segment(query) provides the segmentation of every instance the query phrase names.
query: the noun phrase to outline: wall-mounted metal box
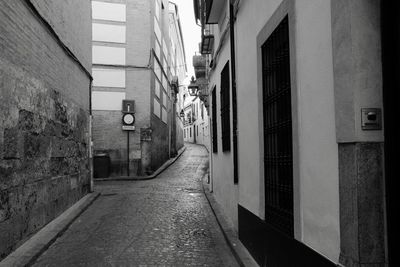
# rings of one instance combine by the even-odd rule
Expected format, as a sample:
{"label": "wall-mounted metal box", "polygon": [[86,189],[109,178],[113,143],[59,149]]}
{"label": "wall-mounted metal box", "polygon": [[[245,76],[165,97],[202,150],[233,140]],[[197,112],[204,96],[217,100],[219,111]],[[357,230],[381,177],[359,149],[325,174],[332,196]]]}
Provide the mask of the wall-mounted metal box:
{"label": "wall-mounted metal box", "polygon": [[381,109],[379,108],[362,108],[361,111],[361,116],[362,130],[381,130],[382,128],[382,120]]}

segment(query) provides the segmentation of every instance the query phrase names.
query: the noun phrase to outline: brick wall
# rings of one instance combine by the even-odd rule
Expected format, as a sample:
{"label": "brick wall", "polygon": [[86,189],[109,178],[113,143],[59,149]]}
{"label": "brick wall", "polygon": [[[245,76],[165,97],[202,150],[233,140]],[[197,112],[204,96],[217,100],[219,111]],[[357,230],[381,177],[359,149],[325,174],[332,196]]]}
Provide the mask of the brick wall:
{"label": "brick wall", "polygon": [[166,124],[159,118],[153,114],[151,122],[152,133],[151,154],[151,170],[154,171],[158,169],[163,163],[169,159],[169,148],[168,125]]}
{"label": "brick wall", "polygon": [[[130,166],[130,175],[140,175],[140,169],[141,148],[140,143],[140,129],[150,127],[150,88],[151,70],[148,66],[151,48],[150,41],[150,37],[152,33],[150,19],[152,15],[150,11],[151,7],[151,2],[147,0],[115,0],[106,2],[126,3],[126,44],[118,44],[119,47],[126,47],[126,88],[109,88],[93,87],[97,91],[125,92],[127,100],[135,100],[135,123],[136,131],[130,132],[130,146],[129,150]],[[109,111],[103,110],[95,110],[93,113],[93,140],[95,153],[100,153],[104,152],[108,153],[111,159],[111,165],[110,176],[127,176],[127,133],[121,129],[122,123],[122,114],[120,110]],[[96,44],[109,45],[100,42]]]}
{"label": "brick wall", "polygon": [[[110,176],[123,176],[127,175],[127,170],[126,166],[127,162],[127,132],[121,129],[122,125],[121,121],[122,115],[121,111],[93,111],[93,139],[95,151],[95,155],[99,153],[107,153],[110,157],[111,164],[110,169]],[[135,123],[136,131],[130,131],[130,158],[131,164],[130,175],[137,175],[140,167],[136,165],[141,156],[140,147],[140,125],[144,125],[143,120],[141,120],[139,115],[139,120]]]}
{"label": "brick wall", "polygon": [[[89,90],[90,78],[84,67],[91,58],[86,52],[90,44],[84,36],[90,36],[90,27],[82,24],[82,20],[75,20],[76,14],[71,9],[77,6],[57,5],[66,15],[63,20],[69,25],[79,26],[81,31],[69,32],[64,28],[63,39],[66,44],[71,44],[70,51],[75,51],[78,61],[72,60],[58,40],[39,18],[37,13],[32,11],[25,0],[0,1],[0,184],[0,260],[30,236],[61,213],[88,192],[90,180],[88,153]],[[62,29],[56,20],[51,20],[55,0],[50,0],[37,8],[48,8],[48,18],[54,26],[54,31]],[[90,16],[90,3],[82,0],[79,4],[79,16]]]}

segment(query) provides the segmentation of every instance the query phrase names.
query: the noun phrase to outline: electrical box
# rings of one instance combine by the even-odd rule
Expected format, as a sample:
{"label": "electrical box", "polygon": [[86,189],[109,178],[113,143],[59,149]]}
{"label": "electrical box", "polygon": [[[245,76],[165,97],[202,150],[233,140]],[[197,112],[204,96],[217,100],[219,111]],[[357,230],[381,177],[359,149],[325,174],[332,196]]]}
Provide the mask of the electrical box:
{"label": "electrical box", "polygon": [[361,111],[361,116],[362,130],[381,130],[382,128],[382,118],[381,109],[379,108],[362,108]]}

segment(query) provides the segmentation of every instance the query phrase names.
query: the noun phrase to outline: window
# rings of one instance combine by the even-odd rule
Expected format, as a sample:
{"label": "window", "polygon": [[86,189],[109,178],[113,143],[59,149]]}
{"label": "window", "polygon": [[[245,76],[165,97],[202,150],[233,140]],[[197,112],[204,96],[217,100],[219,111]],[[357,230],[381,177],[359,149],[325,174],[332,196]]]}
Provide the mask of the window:
{"label": "window", "polygon": [[225,65],[221,73],[221,88],[220,92],[221,114],[222,141],[222,151],[230,151],[230,91],[229,93],[230,88],[229,65],[229,60]]}
{"label": "window", "polygon": [[190,126],[190,139],[192,136],[192,128]]}
{"label": "window", "polygon": [[212,92],[212,139],[213,153],[218,153],[218,145],[217,128],[217,114],[216,110],[217,106],[216,100],[217,102],[216,95],[216,89],[215,86]]}
{"label": "window", "polygon": [[292,142],[291,96],[290,75],[289,40],[288,16],[286,17],[274,31],[261,47],[262,55],[263,100],[264,142],[264,163],[265,195],[265,214],[266,222],[282,232],[287,234],[293,237],[293,171]]}

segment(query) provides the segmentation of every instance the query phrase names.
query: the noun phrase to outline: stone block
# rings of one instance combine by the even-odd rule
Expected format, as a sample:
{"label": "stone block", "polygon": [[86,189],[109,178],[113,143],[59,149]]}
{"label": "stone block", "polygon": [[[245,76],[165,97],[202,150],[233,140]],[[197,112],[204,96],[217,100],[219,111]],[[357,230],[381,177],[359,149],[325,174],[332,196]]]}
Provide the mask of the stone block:
{"label": "stone block", "polygon": [[346,266],[360,266],[361,263],[370,264],[384,264],[385,260],[384,239],[384,196],[383,173],[383,145],[380,143],[348,143],[339,145],[339,160],[340,214],[341,248],[340,262]]}
{"label": "stone block", "polygon": [[3,157],[6,159],[19,159],[23,158],[25,153],[24,150],[24,141],[23,134],[18,130],[19,129],[15,127],[13,128],[6,128],[4,131],[4,153]]}

